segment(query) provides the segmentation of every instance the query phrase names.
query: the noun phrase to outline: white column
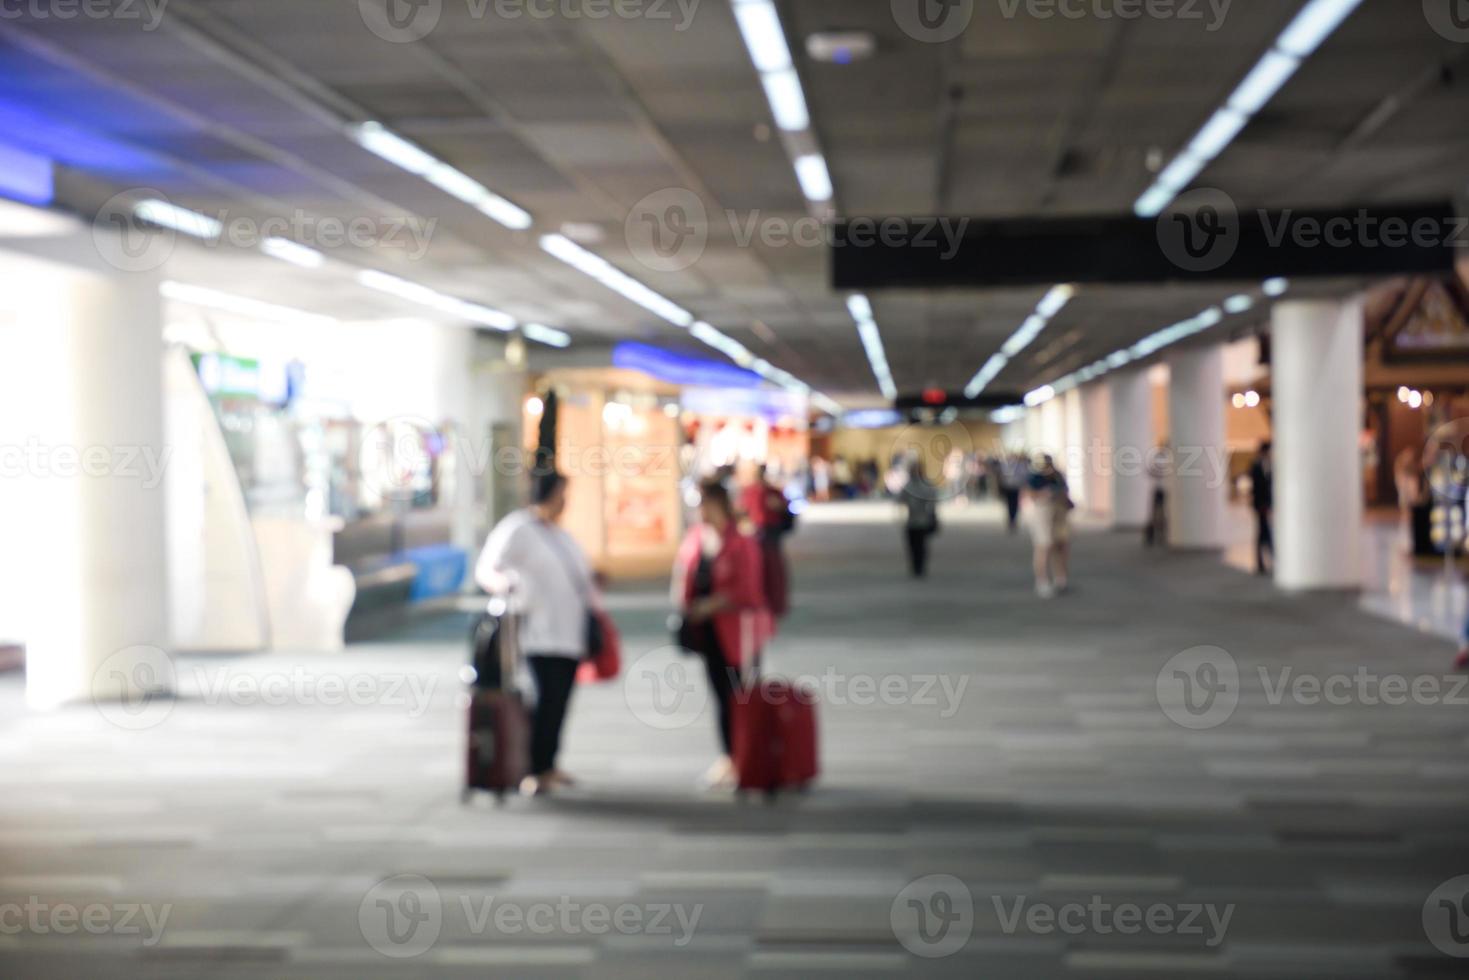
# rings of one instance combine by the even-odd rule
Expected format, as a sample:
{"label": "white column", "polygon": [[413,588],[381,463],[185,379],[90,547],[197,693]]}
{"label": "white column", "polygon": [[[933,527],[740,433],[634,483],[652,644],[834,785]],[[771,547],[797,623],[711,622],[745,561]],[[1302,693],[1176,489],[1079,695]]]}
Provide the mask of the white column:
{"label": "white column", "polygon": [[1113,513],[1112,456],[1109,447],[1113,439],[1108,387],[1101,383],[1091,383],[1082,388],[1083,436],[1081,440],[1086,506],[1091,513],[1105,518]]}
{"label": "white column", "polygon": [[1059,467],[1064,465],[1064,453],[1066,434],[1066,420],[1063,399],[1053,397],[1039,407],[1040,421],[1039,442],[1031,450],[1051,454],[1055,459]]}
{"label": "white column", "polygon": [[1168,495],[1170,543],[1174,548],[1215,549],[1225,546],[1225,510],[1227,486],[1227,458],[1225,450],[1223,363],[1222,348],[1218,344],[1176,351],[1169,357],[1170,373],[1169,402],[1173,466]]}
{"label": "white column", "polygon": [[1087,466],[1084,454],[1089,436],[1084,410],[1081,388],[1071,388],[1058,400],[1062,401],[1064,417],[1064,442],[1061,455],[1057,460],[1058,468],[1065,474],[1073,502],[1080,508],[1085,509],[1090,506],[1087,481]]}
{"label": "white column", "polygon": [[93,696],[109,698],[171,687],[168,635],[164,473],[169,459],[163,433],[161,308],[156,275],[103,268],[89,235],[48,244],[48,251],[72,261],[43,261],[0,251],[0,446],[6,454],[0,505],[0,540],[5,541],[4,603],[16,612],[16,629],[27,648],[26,691],[31,706],[46,707]]}
{"label": "white column", "polygon": [[1146,465],[1149,452],[1153,449],[1152,388],[1146,370],[1122,370],[1108,376],[1106,384],[1111,423],[1110,458],[1113,525],[1118,528],[1138,528],[1147,524],[1150,510],[1151,484]]}
{"label": "white column", "polygon": [[1287,589],[1344,588],[1359,586],[1363,501],[1359,443],[1363,373],[1363,301],[1359,296],[1348,301],[1306,300],[1277,303],[1272,314],[1272,372],[1276,570],[1276,583]]}
{"label": "white column", "polygon": [[1034,453],[1040,450],[1044,440],[1042,418],[1043,406],[1027,407],[1024,422],[1024,444],[1022,448],[1025,453]]}

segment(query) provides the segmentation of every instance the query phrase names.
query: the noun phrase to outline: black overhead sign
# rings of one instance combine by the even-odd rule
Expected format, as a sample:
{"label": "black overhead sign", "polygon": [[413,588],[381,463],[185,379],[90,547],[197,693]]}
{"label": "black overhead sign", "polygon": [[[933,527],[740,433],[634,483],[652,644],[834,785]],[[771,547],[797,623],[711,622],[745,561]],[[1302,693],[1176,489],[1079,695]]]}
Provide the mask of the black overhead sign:
{"label": "black overhead sign", "polygon": [[1469,218],[1458,217],[1450,204],[1404,205],[1333,210],[1240,210],[1220,191],[1194,191],[1153,220],[1133,217],[990,220],[947,218],[853,218],[840,223],[833,238],[833,286],[839,290],[970,288],[1045,285],[1061,282],[1134,284],[1174,282],[1255,281],[1283,275],[1292,279],[1435,273],[1451,270],[1456,256],[1469,256]]}

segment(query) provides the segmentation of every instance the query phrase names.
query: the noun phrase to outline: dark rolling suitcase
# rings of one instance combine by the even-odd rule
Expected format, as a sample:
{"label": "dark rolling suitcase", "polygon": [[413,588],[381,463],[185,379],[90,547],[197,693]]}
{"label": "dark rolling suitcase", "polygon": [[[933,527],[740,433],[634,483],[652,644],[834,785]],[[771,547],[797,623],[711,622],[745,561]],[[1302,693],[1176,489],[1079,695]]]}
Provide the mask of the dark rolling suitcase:
{"label": "dark rolling suitcase", "polygon": [[465,784],[461,800],[468,804],[475,791],[491,791],[502,804],[507,792],[515,791],[529,772],[529,714],[515,687],[515,663],[518,656],[517,617],[507,611],[497,615],[491,610],[476,624],[473,641],[475,665],[477,676],[469,705]]}

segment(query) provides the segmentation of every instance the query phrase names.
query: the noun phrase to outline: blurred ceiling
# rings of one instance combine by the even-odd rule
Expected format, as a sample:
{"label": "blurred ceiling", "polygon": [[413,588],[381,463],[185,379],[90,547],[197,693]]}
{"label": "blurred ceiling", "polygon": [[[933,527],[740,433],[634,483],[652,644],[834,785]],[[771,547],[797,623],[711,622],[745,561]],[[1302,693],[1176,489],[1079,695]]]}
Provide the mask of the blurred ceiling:
{"label": "blurred ceiling", "polygon": [[[139,19],[14,16],[0,22],[0,126],[5,138],[65,161],[60,198],[85,216],[118,191],[151,187],[189,209],[259,217],[290,215],[312,230],[327,216],[380,230],[367,241],[328,250],[344,262],[385,271],[570,332],[581,342],[627,337],[698,349],[685,333],[544,253],[539,236],[565,230],[592,251],[782,368],[835,397],[871,398],[877,387],[844,298],[829,288],[829,249],[819,233],[792,244],[781,237],[811,215],[727,0],[646,0],[635,17],[591,16],[597,5],[563,0],[423,0],[436,19],[431,33],[411,43],[383,39],[369,10],[396,0],[170,0],[152,30],[142,0]],[[782,0],[778,6],[834,186],[833,210],[844,217],[901,215],[1044,216],[1128,213],[1159,167],[1188,142],[1302,7],[1304,0],[1243,0],[1199,7],[1203,19],[1027,16],[1024,4],[978,3],[967,31],[945,44],[916,41],[898,25],[893,0]],[[1469,179],[1467,46],[1437,34],[1416,2],[1366,0],[1195,183],[1223,189],[1244,207],[1353,206],[1462,197]],[[875,293],[871,298],[898,388],[961,388],[1033,310],[1045,289]],[[1192,315],[1237,291],[1216,286],[1086,287],[997,379],[994,389],[1021,393]],[[178,258],[190,281],[345,318],[380,317],[391,300],[353,283],[222,248]],[[375,119],[532,213],[534,227],[517,232],[359,147],[345,127]],[[674,262],[648,261],[649,207],[679,201],[694,245]],[[804,39],[826,30],[865,30],[877,41],[873,57],[843,65],[809,59]],[[1256,324],[1259,306],[1214,328],[1233,334]]]}

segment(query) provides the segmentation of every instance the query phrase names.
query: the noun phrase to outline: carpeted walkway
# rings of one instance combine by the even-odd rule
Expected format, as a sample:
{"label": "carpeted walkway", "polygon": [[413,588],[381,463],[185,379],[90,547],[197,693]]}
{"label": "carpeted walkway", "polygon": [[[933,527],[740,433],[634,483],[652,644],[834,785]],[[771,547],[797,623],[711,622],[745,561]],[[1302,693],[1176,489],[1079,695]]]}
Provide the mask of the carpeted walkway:
{"label": "carpeted walkway", "polygon": [[18,679],[0,682],[0,977],[811,977],[815,976],[1380,978],[1465,976],[1469,948],[1469,867],[1469,690],[1446,672],[1451,646],[1367,616],[1347,596],[1286,597],[1208,556],[1143,554],[1132,535],[1081,534],[1071,595],[1048,603],[1033,597],[1025,541],[1006,537],[982,507],[949,516],[928,582],[904,578],[899,532],[885,506],[855,505],[811,513],[794,544],[796,607],[767,661],[773,671],[807,678],[821,694],[823,780],[811,793],[764,805],[697,790],[716,745],[699,670],[667,648],[663,586],[621,586],[612,597],[628,659],[622,683],[578,691],[562,762],[584,785],[558,799],[461,806],[463,616],[424,620],[399,638],[336,655],[183,660],[180,697],[159,719],[79,707],[43,716],[22,710]]}

